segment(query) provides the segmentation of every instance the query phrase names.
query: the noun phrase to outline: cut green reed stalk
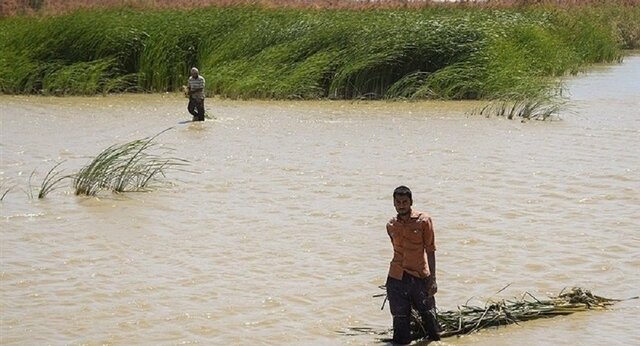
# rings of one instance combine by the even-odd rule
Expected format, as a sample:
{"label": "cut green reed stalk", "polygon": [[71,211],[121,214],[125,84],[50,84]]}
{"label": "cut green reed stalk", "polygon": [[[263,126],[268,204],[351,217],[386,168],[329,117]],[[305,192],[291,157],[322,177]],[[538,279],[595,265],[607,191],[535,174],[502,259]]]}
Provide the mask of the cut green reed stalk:
{"label": "cut green reed stalk", "polygon": [[507,94],[538,98],[557,87],[556,77],[578,72],[593,62],[619,61],[622,48],[640,47],[640,6],[629,6],[617,1],[614,5],[595,3],[588,6],[441,7],[433,6],[417,9],[378,9],[363,11],[340,9],[267,8],[256,6],[213,7],[197,9],[152,9],[145,11],[124,8],[84,10],[59,16],[0,18],[0,93],[91,94],[130,91],[175,92],[185,83],[191,66],[197,66],[207,80],[207,94],[234,98],[317,99],[397,98],[422,99],[494,99]]}
{"label": "cut green reed stalk", "polygon": [[[143,191],[147,189],[151,181],[159,175],[164,175],[168,169],[176,168],[187,164],[186,160],[171,157],[167,158],[149,152],[157,146],[153,141],[167,129],[153,136],[111,146],[101,152],[86,166],[81,169],[75,177],[73,184],[76,195],[95,195],[102,190],[109,190],[117,192]],[[172,149],[163,147],[163,154],[167,154]]]}
{"label": "cut green reed stalk", "polygon": [[[438,319],[443,329],[442,337],[446,337],[473,333],[485,328],[502,326],[530,320],[565,315],[591,310],[603,310],[620,300],[601,297],[593,294],[590,291],[575,287],[566,292],[563,290],[558,296],[540,300],[528,293],[523,294],[522,298],[518,300],[489,301],[483,307],[477,306],[463,305],[454,311],[438,312]],[[419,323],[414,324],[417,339],[425,336],[420,332]]]}

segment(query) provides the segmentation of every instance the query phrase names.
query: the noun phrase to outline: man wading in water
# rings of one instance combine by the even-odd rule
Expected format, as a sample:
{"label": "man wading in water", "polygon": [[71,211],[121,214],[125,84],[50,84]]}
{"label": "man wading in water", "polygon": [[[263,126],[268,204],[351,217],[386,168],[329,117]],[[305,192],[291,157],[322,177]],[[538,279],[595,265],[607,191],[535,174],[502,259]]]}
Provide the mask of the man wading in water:
{"label": "man wading in water", "polygon": [[407,186],[398,186],[393,193],[393,200],[397,215],[387,223],[386,228],[392,242],[394,253],[391,263],[386,284],[387,295],[393,320],[393,344],[407,344],[411,342],[410,324],[412,307],[419,313],[427,336],[430,340],[440,340],[440,329],[435,312],[435,300],[433,296],[437,291],[435,249],[435,237],[431,218],[428,214],[412,210],[412,192]]}
{"label": "man wading in water", "polygon": [[205,85],[205,81],[204,77],[200,76],[197,68],[193,67],[191,70],[191,75],[188,80],[188,94],[189,98],[188,109],[189,113],[193,115],[193,121],[205,121],[205,111],[204,102],[205,96],[204,91]]}

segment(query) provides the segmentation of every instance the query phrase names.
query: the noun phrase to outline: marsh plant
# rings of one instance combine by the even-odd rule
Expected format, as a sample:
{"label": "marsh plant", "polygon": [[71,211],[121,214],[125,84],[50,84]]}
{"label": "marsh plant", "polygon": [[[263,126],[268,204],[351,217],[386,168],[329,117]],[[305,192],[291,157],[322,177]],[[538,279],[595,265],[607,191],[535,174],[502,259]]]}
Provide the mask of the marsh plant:
{"label": "marsh plant", "polygon": [[[622,48],[640,47],[640,7],[637,0],[590,1],[584,6],[551,6],[551,0],[544,0],[549,6],[515,6],[518,1],[500,1],[491,6],[426,6],[422,8],[379,8],[367,10],[254,6],[224,6],[193,9],[194,0],[167,2],[168,8],[111,7],[71,12],[61,10],[59,15],[0,17],[0,93],[14,94],[33,93],[64,95],[135,91],[154,92],[178,91],[185,82],[190,66],[198,66],[207,80],[207,93],[229,98],[310,99],[410,98],[415,99],[493,99],[512,91],[535,97],[554,87],[549,82],[570,73],[578,73],[594,62],[619,62]],[[96,3],[90,0],[61,1],[57,3]],[[347,5],[363,2],[341,1]],[[140,4],[160,4],[139,0]]]}
{"label": "marsh plant", "polygon": [[[56,163],[47,173],[41,182],[36,196],[36,188],[33,182],[37,171],[34,169],[29,176],[25,193],[29,199],[43,199],[50,193],[65,186],[63,182],[70,179],[76,195],[82,195],[95,196],[99,191],[106,190],[117,192],[146,191],[151,183],[171,169],[175,169],[188,164],[186,160],[166,156],[174,150],[160,145],[153,141],[161,134],[171,129],[170,128],[151,137],[135,140],[122,144],[113,145],[104,150],[87,165],[74,174],[63,174],[63,170],[57,170],[65,161]],[[15,186],[6,187],[3,182],[0,186],[0,201],[3,201],[6,196]]]}
{"label": "marsh plant", "polygon": [[511,119],[518,118],[524,120],[547,120],[558,119],[559,112],[562,108],[562,101],[545,98],[538,98],[536,99],[506,100],[501,100],[493,101],[484,106],[472,111],[472,115],[480,115],[488,117],[496,116]]}
{"label": "marsh plant", "polygon": [[[84,195],[93,196],[102,190],[108,190],[116,192],[125,192],[146,191],[150,183],[160,176],[165,176],[166,171],[186,165],[187,161],[182,159],[162,156],[172,152],[171,148],[160,146],[153,141],[167,129],[151,137],[135,140],[122,144],[113,145],[104,150],[76,174],[73,181],[73,186],[76,195]],[[153,153],[161,150],[160,154]]]}
{"label": "marsh plant", "polygon": [[41,183],[40,188],[38,194],[39,199],[45,198],[49,193],[61,187],[62,187],[60,183],[64,180],[73,178],[73,175],[63,175],[61,171],[55,171],[64,161],[62,161],[53,166],[48,172]]}

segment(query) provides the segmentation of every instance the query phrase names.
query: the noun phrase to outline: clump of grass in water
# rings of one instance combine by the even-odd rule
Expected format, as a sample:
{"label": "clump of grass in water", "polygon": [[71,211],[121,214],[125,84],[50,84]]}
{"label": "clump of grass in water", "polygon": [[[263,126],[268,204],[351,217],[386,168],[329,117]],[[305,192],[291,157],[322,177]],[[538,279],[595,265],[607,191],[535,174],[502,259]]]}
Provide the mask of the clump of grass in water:
{"label": "clump of grass in water", "polygon": [[556,118],[561,108],[561,104],[557,101],[553,101],[544,99],[524,99],[513,101],[502,100],[492,102],[476,110],[472,111],[472,115],[482,115],[487,117],[496,116],[505,117],[508,119],[520,118],[523,120],[550,120]]}
{"label": "clump of grass in water", "polygon": [[[149,152],[157,146],[153,141],[167,129],[151,137],[132,141],[122,144],[110,146],[95,157],[91,163],[84,167],[76,174],[73,184],[76,195],[84,195],[93,196],[102,190],[108,190],[120,192],[144,191],[152,180],[159,175],[164,175],[166,170],[187,164],[186,160],[175,158],[162,158]],[[171,148],[164,148],[166,153]]]}

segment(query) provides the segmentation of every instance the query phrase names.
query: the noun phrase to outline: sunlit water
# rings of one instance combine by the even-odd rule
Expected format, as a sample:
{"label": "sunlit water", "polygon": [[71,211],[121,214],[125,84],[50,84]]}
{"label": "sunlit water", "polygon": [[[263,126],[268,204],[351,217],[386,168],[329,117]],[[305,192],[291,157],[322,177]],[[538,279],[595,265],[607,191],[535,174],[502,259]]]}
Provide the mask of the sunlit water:
{"label": "sunlit water", "polygon": [[[383,225],[394,212],[390,192],[401,183],[413,188],[416,209],[429,211],[434,218],[438,251],[439,309],[450,310],[470,300],[482,305],[489,298],[519,298],[525,291],[542,298],[557,294],[565,287],[580,286],[605,297],[622,298],[640,295],[640,56],[631,56],[619,65],[600,67],[566,82],[571,99],[559,122],[523,122],[469,115],[475,103],[331,102],[249,102],[208,100],[207,107],[218,119],[198,124],[179,124],[187,119],[185,99],[175,95],[134,95],[78,98],[0,97],[2,193],[8,192],[1,203],[0,344],[9,344],[309,345],[377,345],[379,336],[366,334],[344,336],[351,326],[383,331],[392,326],[388,307],[381,311],[382,298],[373,298],[384,281],[393,250]],[[47,171],[59,161],[66,174],[75,172],[106,147],[155,134],[173,126],[155,141],[191,163],[186,171],[171,171],[147,193],[115,194],[107,192],[95,197],[75,197],[68,183],[43,199],[31,199]],[[445,339],[441,345],[640,345],[637,317],[640,313],[640,300],[618,302],[611,310],[588,312],[488,330],[466,337]]]}

